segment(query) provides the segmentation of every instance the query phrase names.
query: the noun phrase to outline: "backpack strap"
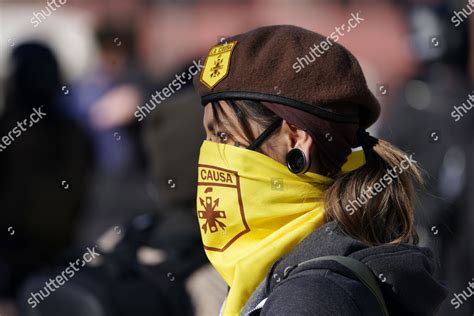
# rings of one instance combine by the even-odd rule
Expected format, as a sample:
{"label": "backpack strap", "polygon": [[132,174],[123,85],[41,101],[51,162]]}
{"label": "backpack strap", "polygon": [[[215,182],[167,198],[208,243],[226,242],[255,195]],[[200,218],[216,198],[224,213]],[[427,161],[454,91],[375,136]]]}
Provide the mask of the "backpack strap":
{"label": "backpack strap", "polygon": [[291,269],[285,270],[284,278],[286,278],[291,271],[298,267],[311,263],[318,261],[325,261],[330,260],[335,261],[342,265],[351,271],[359,280],[362,283],[369,289],[376,298],[382,311],[385,316],[389,316],[389,315],[383,296],[382,292],[374,275],[372,271],[364,264],[358,260],[351,257],[341,256],[324,256],[315,258],[302,262],[297,265],[292,267]]}

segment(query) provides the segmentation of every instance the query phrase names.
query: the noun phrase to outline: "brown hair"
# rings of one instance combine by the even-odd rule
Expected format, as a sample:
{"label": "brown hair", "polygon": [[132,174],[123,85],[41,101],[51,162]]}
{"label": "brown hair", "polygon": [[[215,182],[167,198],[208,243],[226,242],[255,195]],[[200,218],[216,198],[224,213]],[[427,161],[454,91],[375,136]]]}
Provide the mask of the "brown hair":
{"label": "brown hair", "polygon": [[[412,242],[417,245],[418,237],[414,223],[414,211],[416,196],[414,184],[423,182],[420,169],[410,162],[405,170],[400,167],[403,161],[409,159],[407,154],[384,140],[380,140],[373,148],[372,159],[363,166],[349,173],[336,177],[334,183],[326,190],[324,198],[327,220],[336,220],[344,229],[347,233],[361,241],[371,245],[390,243]],[[349,205],[353,206],[355,201],[359,201],[367,188],[373,188],[377,182],[381,186],[383,181],[383,190],[369,198],[365,197],[365,203],[360,203],[356,209],[349,210]],[[388,172],[393,170],[397,173],[395,177]]]}
{"label": "brown hair", "polygon": [[[227,100],[226,103],[230,106],[237,118],[241,128],[242,128],[245,137],[249,143],[253,142],[256,138],[251,129],[249,122],[250,119],[258,124],[264,129],[270,126],[274,122],[280,118],[273,112],[265,107],[259,102],[248,100]],[[225,125],[224,127],[221,121],[220,116],[222,113],[219,102],[213,101],[211,105],[213,109],[214,121],[220,127],[225,130]]]}
{"label": "brown hair", "polygon": [[[349,235],[369,245],[404,242],[418,244],[418,237],[414,222],[414,210],[416,197],[415,184],[423,182],[420,169],[409,160],[408,167],[401,167],[403,162],[409,159],[407,154],[384,140],[380,140],[374,146],[370,161],[363,166],[346,174],[339,174],[334,177],[334,182],[325,192],[324,199],[327,221],[335,220],[342,229]],[[233,101],[226,101],[234,112],[248,140],[252,142],[256,136],[252,134],[248,120],[253,120],[262,127],[266,128],[279,117],[260,103],[255,101],[243,100]],[[219,115],[220,107],[218,102],[213,102],[212,106],[216,123],[220,122]],[[384,188],[370,197],[365,196],[367,190],[373,188],[377,183]],[[389,171],[395,171],[395,177]],[[365,201],[360,202],[363,196]]]}

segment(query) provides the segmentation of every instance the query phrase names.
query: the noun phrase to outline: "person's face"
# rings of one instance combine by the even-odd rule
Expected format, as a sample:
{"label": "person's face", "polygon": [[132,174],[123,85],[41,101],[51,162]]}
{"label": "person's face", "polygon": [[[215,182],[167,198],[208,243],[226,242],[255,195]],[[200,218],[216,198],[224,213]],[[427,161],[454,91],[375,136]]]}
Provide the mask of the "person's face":
{"label": "person's face", "polygon": [[[235,114],[229,105],[225,102],[219,102],[221,109],[219,114],[220,124],[215,119],[215,115],[212,107],[210,103],[205,106],[204,112],[203,123],[206,134],[206,140],[245,148],[250,145],[250,141],[246,138],[244,133]],[[299,129],[283,120],[281,127],[274,132],[270,137],[266,139],[257,151],[266,155],[283,164],[286,164],[286,155],[288,151],[295,147],[301,148],[309,158],[312,146],[312,138],[304,131]],[[265,130],[256,122],[249,119],[249,124],[253,135],[257,137]]]}
{"label": "person's face", "polygon": [[[210,103],[205,106],[203,122],[206,134],[206,139],[210,141],[221,143],[229,144],[240,147],[246,147],[250,144],[249,140],[245,137],[242,129],[239,124],[238,120],[233,111],[227,104],[226,102],[220,102],[221,110],[219,114],[219,122],[216,121],[216,116]],[[258,135],[260,130],[256,122],[250,121],[249,124],[254,135]]]}

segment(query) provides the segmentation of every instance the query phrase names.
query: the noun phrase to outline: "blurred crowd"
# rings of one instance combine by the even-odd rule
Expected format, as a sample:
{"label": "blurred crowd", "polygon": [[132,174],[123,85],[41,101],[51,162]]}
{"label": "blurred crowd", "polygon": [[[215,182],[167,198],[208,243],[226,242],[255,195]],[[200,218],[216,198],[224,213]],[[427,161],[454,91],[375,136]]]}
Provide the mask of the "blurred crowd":
{"label": "blurred crowd", "polygon": [[[263,1],[158,1],[144,0],[94,1],[64,0],[56,7],[44,1],[3,1],[0,5],[0,138],[5,146],[0,149],[0,311],[1,316],[20,315],[217,315],[228,288],[208,263],[203,251],[195,213],[196,168],[199,148],[204,137],[201,107],[189,81],[140,120],[133,114],[157,92],[167,87],[212,45],[228,36],[269,24],[295,24],[327,35],[357,11],[366,20],[339,41],[360,59],[370,87],[383,105],[382,118],[371,132],[413,154],[425,171],[426,185],[419,189],[420,202],[415,216],[422,245],[432,248],[439,257],[440,277],[451,290],[438,315],[473,315],[474,300],[455,308],[453,295],[463,291],[474,274],[474,245],[471,241],[474,222],[474,139],[474,110],[469,113],[469,96],[473,94],[474,58],[474,23],[467,12],[459,24],[460,11],[469,7],[467,1]],[[86,266],[58,290],[32,308],[27,299],[93,245],[97,247],[102,255]],[[20,125],[41,105],[45,116],[34,125]],[[451,21],[457,11],[459,20]]]}

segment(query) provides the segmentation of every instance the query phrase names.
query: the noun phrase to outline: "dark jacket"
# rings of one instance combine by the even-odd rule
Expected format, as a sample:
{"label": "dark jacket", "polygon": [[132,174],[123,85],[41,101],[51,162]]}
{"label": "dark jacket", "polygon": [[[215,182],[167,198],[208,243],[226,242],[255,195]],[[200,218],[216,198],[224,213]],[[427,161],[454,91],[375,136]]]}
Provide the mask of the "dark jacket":
{"label": "dark jacket", "polygon": [[350,256],[366,264],[378,278],[378,282],[383,294],[390,315],[434,315],[447,294],[447,289],[434,276],[438,264],[429,249],[406,244],[396,245],[385,245],[370,247],[348,236],[333,222],[329,222],[316,230],[307,237],[288,254],[275,262],[266,278],[254,292],[242,310],[242,315],[342,315],[383,315],[374,295],[345,267],[334,261],[315,262],[296,269],[284,277],[286,268],[313,258],[330,255]]}

